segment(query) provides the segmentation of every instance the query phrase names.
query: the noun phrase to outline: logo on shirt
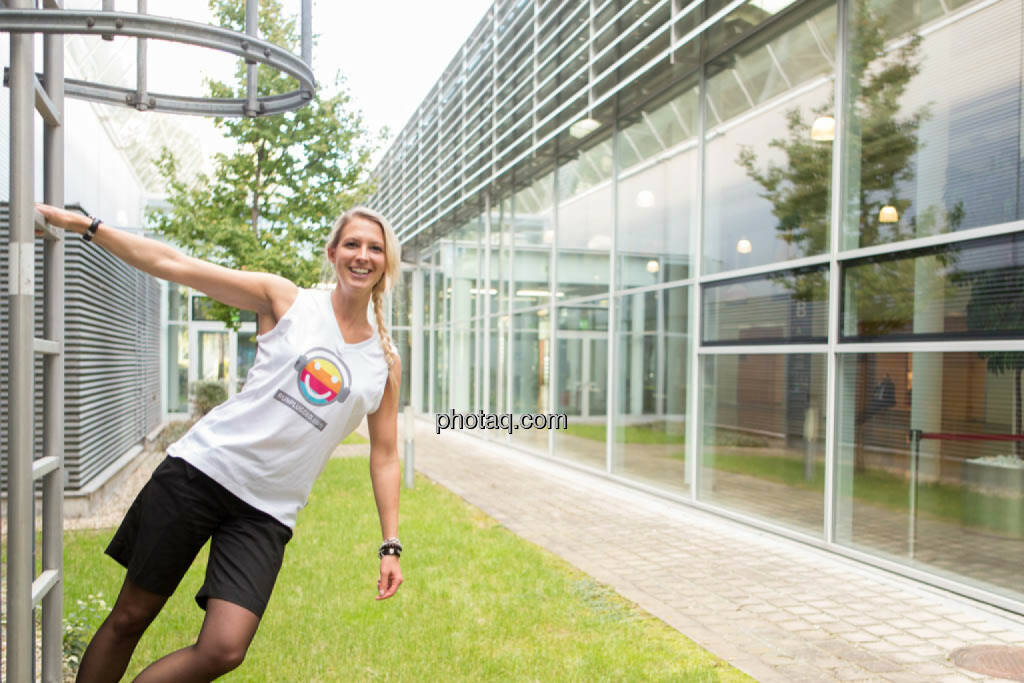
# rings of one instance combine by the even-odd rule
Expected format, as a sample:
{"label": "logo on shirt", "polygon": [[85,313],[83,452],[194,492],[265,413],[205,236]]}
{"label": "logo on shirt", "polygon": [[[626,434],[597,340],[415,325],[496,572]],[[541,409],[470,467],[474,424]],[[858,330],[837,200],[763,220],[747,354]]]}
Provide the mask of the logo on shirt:
{"label": "logo on shirt", "polygon": [[314,348],[299,356],[294,366],[298,374],[297,381],[300,394],[309,403],[315,406],[325,406],[333,401],[344,402],[349,396],[351,389],[351,373],[345,363],[324,348]]}

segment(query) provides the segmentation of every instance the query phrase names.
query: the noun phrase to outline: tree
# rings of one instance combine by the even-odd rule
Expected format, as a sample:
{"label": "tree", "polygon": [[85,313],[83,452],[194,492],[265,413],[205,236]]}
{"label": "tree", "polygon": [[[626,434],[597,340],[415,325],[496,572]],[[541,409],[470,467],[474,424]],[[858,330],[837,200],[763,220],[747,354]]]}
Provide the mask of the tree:
{"label": "tree", "polygon": [[[235,152],[215,156],[215,171],[209,176],[202,174],[191,184],[180,178],[174,154],[165,147],[157,165],[168,186],[170,209],[151,214],[151,226],[160,234],[196,256],[228,267],[277,273],[305,287],[320,281],[323,246],[335,215],[372,191],[368,163],[377,143],[365,129],[359,113],[352,110],[341,80],[337,79],[334,94],[324,99],[318,92],[308,105],[297,111],[266,117],[237,119],[215,119],[215,125],[235,143]],[[296,52],[298,41],[295,18],[286,15],[279,0],[260,1],[259,28],[261,37]],[[220,25],[238,31],[244,30],[245,3],[228,0],[210,0],[210,7]],[[258,71],[259,96],[286,93],[298,87],[294,79],[260,64]],[[233,83],[209,82],[210,96],[245,98],[246,66],[240,62]],[[237,330],[239,316],[236,310],[214,301],[209,314]]]}

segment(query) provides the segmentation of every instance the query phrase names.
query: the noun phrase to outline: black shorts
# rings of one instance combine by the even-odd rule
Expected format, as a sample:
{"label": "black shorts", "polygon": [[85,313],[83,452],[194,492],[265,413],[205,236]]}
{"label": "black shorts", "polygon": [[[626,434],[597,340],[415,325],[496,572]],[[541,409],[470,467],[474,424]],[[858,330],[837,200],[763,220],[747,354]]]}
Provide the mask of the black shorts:
{"label": "black shorts", "polygon": [[194,598],[204,610],[209,598],[222,599],[246,608],[259,616],[263,615],[283,560],[284,550],[292,534],[292,530],[268,514],[252,507],[180,457],[166,457],[136,498],[105,552],[127,569],[127,578],[145,590],[168,597],[173,593],[203,545],[212,538],[204,585]]}

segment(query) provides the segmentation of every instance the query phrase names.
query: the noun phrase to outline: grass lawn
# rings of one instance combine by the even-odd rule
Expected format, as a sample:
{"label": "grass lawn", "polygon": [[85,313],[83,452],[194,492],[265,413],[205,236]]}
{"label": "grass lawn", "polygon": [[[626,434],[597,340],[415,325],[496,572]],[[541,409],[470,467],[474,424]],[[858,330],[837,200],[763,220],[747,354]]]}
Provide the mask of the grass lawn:
{"label": "grass lawn", "polygon": [[[302,512],[274,594],[246,661],[227,681],[451,680],[751,680],[665,625],[544,550],[523,541],[440,486],[418,477],[414,491],[403,490],[401,535],[407,551],[402,564],[406,581],[396,597],[384,602],[374,601],[379,532],[365,458],[332,460],[315,487],[309,506]],[[203,617],[192,598],[202,581],[205,551],[141,642],[126,679],[133,677],[149,661],[192,642]],[[124,575],[120,567],[101,553],[113,530],[66,533],[66,610],[73,610],[77,600],[101,591],[110,603]]]}
{"label": "grass lawn", "polygon": [[[663,426],[632,425],[616,428],[616,440],[620,443],[649,444],[685,444],[685,436],[681,434],[671,434],[666,432]],[[570,435],[597,441],[604,443],[606,437],[606,424],[573,424],[570,418],[566,431]]]}

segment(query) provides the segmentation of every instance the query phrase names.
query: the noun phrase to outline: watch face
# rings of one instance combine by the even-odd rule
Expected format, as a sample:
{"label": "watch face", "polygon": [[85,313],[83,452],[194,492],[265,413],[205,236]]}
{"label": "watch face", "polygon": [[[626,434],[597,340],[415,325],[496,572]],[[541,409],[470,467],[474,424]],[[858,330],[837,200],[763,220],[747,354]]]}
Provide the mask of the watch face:
{"label": "watch face", "polygon": [[298,385],[300,393],[310,403],[317,406],[323,406],[336,399],[343,386],[344,378],[341,370],[342,362],[329,358],[323,351],[318,351],[307,357],[309,359],[298,373]]}

